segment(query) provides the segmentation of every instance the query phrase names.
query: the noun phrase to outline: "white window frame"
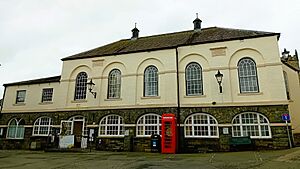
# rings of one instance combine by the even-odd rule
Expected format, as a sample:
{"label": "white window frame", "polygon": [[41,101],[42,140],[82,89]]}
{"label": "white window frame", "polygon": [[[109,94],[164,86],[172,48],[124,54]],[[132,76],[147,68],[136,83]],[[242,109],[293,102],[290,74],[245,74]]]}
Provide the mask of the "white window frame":
{"label": "white window frame", "polygon": [[[192,96],[203,95],[203,80],[202,69],[201,65],[195,62],[192,62],[187,65],[185,70],[186,90],[186,95],[188,96]],[[194,76],[196,76],[197,77],[193,79]],[[195,71],[192,70],[196,69],[195,70]]]}
{"label": "white window frame", "polygon": [[[99,124],[99,134],[98,134],[99,136],[116,137],[124,137],[124,121],[123,117],[119,116],[120,115],[116,115],[112,114],[114,115],[108,115],[102,118]],[[108,118],[110,117],[114,117],[112,116],[117,117],[118,117],[118,123],[116,124],[108,124]],[[108,127],[117,127],[117,134],[108,134]],[[101,127],[104,127],[104,133],[106,134],[100,134],[102,133],[101,131]],[[104,121],[105,121],[103,125],[102,122]],[[120,129],[123,128],[123,131]],[[122,120],[122,124],[121,122]]]}
{"label": "white window frame", "polygon": [[[184,133],[186,138],[219,138],[219,134],[218,121],[211,115],[204,113],[196,113],[187,117],[184,123]],[[208,127],[208,135],[195,135],[195,127],[204,127],[202,126]],[[194,121],[194,117],[196,116],[206,116],[207,124],[195,124]],[[192,135],[188,135],[187,132],[186,127],[192,127]],[[211,132],[213,127],[216,127],[216,131],[217,135],[211,135]],[[211,118],[216,122],[215,124],[211,124],[210,122],[210,118]],[[190,117],[191,119],[192,124],[187,124],[187,122],[189,119]]]}
{"label": "white window frame", "polygon": [[[35,136],[48,136],[50,134],[52,126],[52,119],[50,117],[42,116],[44,117],[40,117],[34,122],[32,135]],[[45,127],[49,128],[47,129],[47,133],[45,134],[41,134],[41,127]],[[49,120],[47,125],[45,125],[41,124],[43,118],[47,118]],[[35,134],[35,130],[37,127],[37,134]],[[36,124],[37,123],[39,124]]]}
{"label": "white window frame", "polygon": [[114,69],[109,73],[108,80],[108,94],[107,98],[110,99],[116,99],[120,98],[121,92],[121,71],[118,69]]}
{"label": "white window frame", "polygon": [[[87,84],[88,76],[86,72],[79,72],[77,76],[75,82],[75,89],[74,100],[84,100],[86,99],[87,91]],[[86,79],[83,79],[84,78]]]}
{"label": "white window frame", "polygon": [[158,68],[153,65],[151,65],[147,67],[144,72],[144,97],[149,97],[158,96],[159,90],[159,81]]}
{"label": "white window frame", "polygon": [[[232,121],[232,137],[246,137],[249,135],[244,135],[243,125],[244,126],[258,126],[258,131],[259,135],[257,136],[250,136],[250,138],[272,138],[272,134],[269,120],[263,115],[259,113],[255,112],[244,112],[235,116]],[[256,117],[257,123],[243,123],[242,116],[244,114],[254,114]],[[262,131],[261,127],[263,126],[267,126],[268,128],[269,136],[262,136]],[[237,127],[239,127],[239,135],[235,135],[234,126]],[[261,123],[260,119],[260,115],[265,121],[266,119],[267,123]],[[239,122],[240,123],[234,123],[234,122],[237,117]]]}
{"label": "white window frame", "polygon": [[[258,80],[257,67],[255,62],[252,58],[248,57],[243,57],[245,58],[240,59],[238,63],[238,73],[239,83],[240,93],[258,93],[259,91],[259,84]],[[248,69],[245,69],[242,67],[245,63]],[[253,65],[255,66],[250,66],[249,68],[249,64],[255,64]],[[243,72],[243,76],[242,74],[241,72]],[[254,73],[254,74],[252,73],[253,71]],[[256,90],[253,89],[256,88]],[[247,70],[249,69],[250,71]],[[243,79],[245,80],[242,80]]]}
{"label": "white window frame", "polygon": [[[53,92],[54,92],[53,88],[45,88],[43,89],[42,90],[42,97],[41,102],[52,102],[53,98]],[[49,92],[50,91],[52,92]]]}
{"label": "white window frame", "polygon": [[[17,120],[17,118],[13,118],[13,119],[12,118],[8,124],[8,126],[6,136],[7,139],[24,139],[25,129],[24,125],[21,126],[19,123],[23,120],[25,124],[25,121],[22,119]],[[14,135],[14,137],[9,137],[9,133],[10,125],[13,120],[15,120],[16,122],[16,127]],[[23,129],[23,133],[21,137],[17,137],[17,136],[21,129],[22,131]]]}
{"label": "white window frame", "polygon": [[[161,135],[161,116],[157,114],[151,113],[148,114],[143,115],[137,120],[136,127],[136,136],[139,137],[149,137],[152,135],[150,134],[145,135],[147,134],[145,134],[146,132],[146,128],[147,126],[151,126],[156,127],[156,133],[153,134],[157,134]],[[146,122],[146,116],[156,116],[156,123],[152,124],[145,124]],[[140,133],[139,131],[139,127],[142,127],[142,134],[138,134]],[[141,122],[139,125],[140,120]]]}
{"label": "white window frame", "polygon": [[69,123],[71,127],[70,133],[65,134],[68,135],[73,135],[73,121],[67,120],[61,120],[60,131],[60,136],[62,133],[63,123]]}
{"label": "white window frame", "polygon": [[[26,95],[26,90],[17,90],[16,95],[16,104],[20,104],[25,103]],[[22,93],[24,93],[24,97],[23,95],[19,95],[21,96],[18,95]],[[22,100],[19,99],[22,98]]]}

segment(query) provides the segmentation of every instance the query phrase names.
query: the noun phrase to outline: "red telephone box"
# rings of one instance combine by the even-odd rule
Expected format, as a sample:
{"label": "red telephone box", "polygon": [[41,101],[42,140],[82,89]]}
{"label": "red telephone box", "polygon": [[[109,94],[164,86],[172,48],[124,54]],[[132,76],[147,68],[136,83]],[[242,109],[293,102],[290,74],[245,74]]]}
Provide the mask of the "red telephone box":
{"label": "red telephone box", "polygon": [[176,138],[177,132],[176,134],[177,128],[176,116],[173,114],[163,114],[162,117],[162,130],[161,151],[163,153],[176,153]]}

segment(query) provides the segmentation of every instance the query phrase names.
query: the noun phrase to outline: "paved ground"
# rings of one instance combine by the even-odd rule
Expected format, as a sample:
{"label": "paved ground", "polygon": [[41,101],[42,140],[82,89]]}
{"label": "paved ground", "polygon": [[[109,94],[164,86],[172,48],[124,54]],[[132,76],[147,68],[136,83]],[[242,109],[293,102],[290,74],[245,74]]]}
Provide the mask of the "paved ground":
{"label": "paved ground", "polygon": [[47,153],[40,151],[0,151],[0,168],[33,169],[37,168],[44,169],[91,169],[97,168],[102,169],[145,169],[143,168],[152,169],[164,168],[179,169],[192,169],[196,168],[205,169],[244,169],[248,168],[263,169],[300,169],[300,147],[287,150],[273,151],[257,151],[239,152],[217,153],[195,154],[174,154],[142,153],[131,152],[133,153],[105,152],[100,152],[98,151],[82,153],[53,153],[49,152]]}

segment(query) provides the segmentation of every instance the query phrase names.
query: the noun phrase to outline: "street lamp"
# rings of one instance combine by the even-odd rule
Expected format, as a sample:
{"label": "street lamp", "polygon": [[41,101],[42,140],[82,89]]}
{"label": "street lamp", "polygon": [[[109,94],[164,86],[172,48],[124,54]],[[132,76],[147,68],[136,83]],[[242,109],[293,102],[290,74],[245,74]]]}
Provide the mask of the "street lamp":
{"label": "street lamp", "polygon": [[87,83],[88,89],[90,93],[95,97],[93,98],[96,98],[96,94],[98,93],[92,91],[95,85],[95,82],[94,84],[91,78],[90,82]]}
{"label": "street lamp", "polygon": [[222,86],[221,86],[223,75],[224,74],[220,73],[219,69],[216,75],[215,73],[215,75],[216,79],[218,84],[219,84],[219,88],[221,94],[222,92]]}

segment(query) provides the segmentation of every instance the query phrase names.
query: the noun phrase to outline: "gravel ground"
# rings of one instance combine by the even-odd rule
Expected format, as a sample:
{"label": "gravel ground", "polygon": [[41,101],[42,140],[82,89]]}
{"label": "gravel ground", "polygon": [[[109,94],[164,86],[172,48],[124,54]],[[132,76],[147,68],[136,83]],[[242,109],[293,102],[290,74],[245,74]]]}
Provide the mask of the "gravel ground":
{"label": "gravel ground", "polygon": [[12,168],[21,169],[92,169],[96,168],[103,169],[158,169],[162,168],[179,169],[193,169],[197,168],[204,169],[245,169],[249,168],[262,169],[300,169],[300,147],[287,150],[265,151],[230,152],[224,153],[188,154],[167,154],[127,152],[102,152],[98,151],[79,153],[56,153],[50,152],[46,153],[41,151],[12,151],[4,150],[0,151],[0,168],[4,169]]}

